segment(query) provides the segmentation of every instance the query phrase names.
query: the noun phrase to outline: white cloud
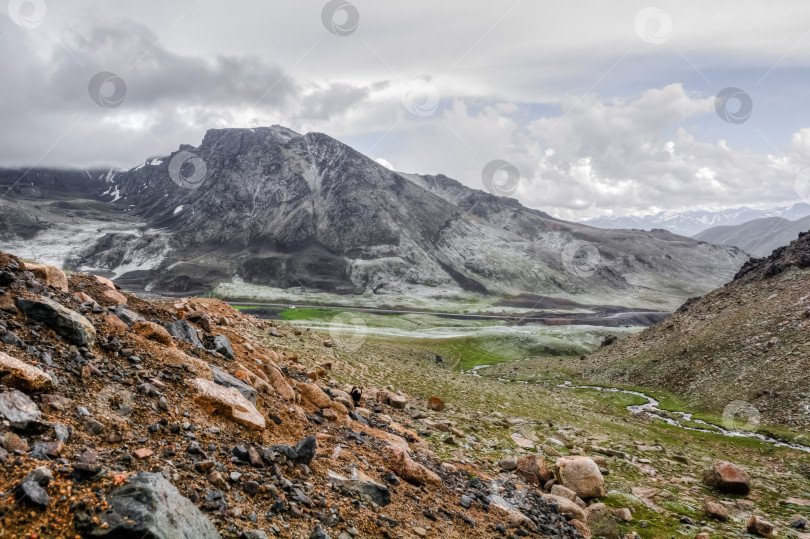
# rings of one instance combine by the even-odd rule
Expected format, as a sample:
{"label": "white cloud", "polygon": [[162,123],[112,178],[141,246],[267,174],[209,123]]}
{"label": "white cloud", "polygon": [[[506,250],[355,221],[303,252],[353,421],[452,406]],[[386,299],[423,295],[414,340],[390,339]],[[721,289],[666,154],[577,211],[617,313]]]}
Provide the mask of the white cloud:
{"label": "white cloud", "polygon": [[[132,165],[151,155],[168,153],[183,143],[198,144],[207,128],[284,124],[300,132],[320,131],[344,140],[383,163],[409,172],[442,173],[481,189],[481,170],[492,159],[504,159],[516,165],[523,179],[515,195],[524,203],[566,218],[582,218],[602,213],[644,213],[659,209],[712,208],[783,203],[793,199],[793,174],[810,162],[810,127],[800,124],[805,81],[790,70],[809,67],[810,49],[800,45],[810,7],[806,2],[782,1],[779,11],[761,2],[720,0],[713,4],[714,17],[705,17],[705,5],[684,2],[663,6],[673,22],[672,35],[659,46],[643,42],[632,25],[643,4],[584,0],[575,9],[548,2],[522,2],[509,12],[509,5],[480,2],[415,2],[391,6],[356,0],[362,19],[356,34],[343,38],[330,34],[320,25],[320,4],[246,1],[236,10],[206,1],[187,9],[151,0],[130,4],[78,0],[69,7],[51,2],[44,26],[26,31],[0,16],[0,69],[5,75],[0,111],[5,121],[0,137],[0,165]],[[749,123],[729,132],[714,112],[714,93],[742,78],[741,86],[756,92],[755,112],[766,124]],[[100,70],[116,71],[128,84],[125,104],[114,110],[99,109],[87,96],[87,81]],[[409,107],[408,92],[418,80],[430,85],[425,108]]]}

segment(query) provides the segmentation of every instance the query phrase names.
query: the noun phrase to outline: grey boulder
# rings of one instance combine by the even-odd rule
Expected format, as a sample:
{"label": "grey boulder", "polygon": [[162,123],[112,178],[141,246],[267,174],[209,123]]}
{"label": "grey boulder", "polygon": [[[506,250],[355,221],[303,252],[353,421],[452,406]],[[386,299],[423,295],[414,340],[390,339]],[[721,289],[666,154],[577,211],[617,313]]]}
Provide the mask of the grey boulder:
{"label": "grey boulder", "polygon": [[217,539],[221,536],[207,517],[189,500],[180,494],[176,488],[159,473],[138,472],[127,484],[116,488],[107,497],[109,508],[99,515],[98,523],[85,532],[85,537],[105,537],[109,538],[134,537],[145,539]]}
{"label": "grey boulder", "polygon": [[31,300],[23,298],[16,298],[17,307],[31,319],[38,321],[53,329],[57,333],[79,346],[93,347],[96,340],[96,330],[89,320],[75,311],[71,310],[48,298],[43,297],[37,300]]}
{"label": "grey boulder", "polygon": [[237,389],[248,401],[255,405],[257,398],[257,390],[251,386],[245,383],[241,380],[231,375],[225,371],[213,365],[211,366],[214,376],[214,382],[219,385],[226,387]]}
{"label": "grey boulder", "polygon": [[229,359],[234,359],[234,352],[231,344],[229,340],[226,336],[221,335],[217,335],[213,337],[214,350]]}
{"label": "grey boulder", "polygon": [[196,348],[204,348],[198,336],[196,328],[186,320],[177,320],[164,326],[172,337],[190,344]]}
{"label": "grey boulder", "polygon": [[10,422],[11,428],[23,430],[28,429],[33,423],[38,423],[41,417],[41,413],[36,404],[25,394],[17,390],[13,390],[4,393],[0,393],[0,415]]}

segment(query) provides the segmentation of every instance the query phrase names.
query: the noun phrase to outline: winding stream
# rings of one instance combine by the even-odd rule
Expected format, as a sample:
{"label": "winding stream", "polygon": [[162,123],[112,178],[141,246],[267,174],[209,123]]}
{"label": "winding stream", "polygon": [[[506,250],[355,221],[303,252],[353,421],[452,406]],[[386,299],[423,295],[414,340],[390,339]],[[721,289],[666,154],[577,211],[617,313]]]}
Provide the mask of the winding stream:
{"label": "winding stream", "polygon": [[[632,413],[644,413],[661,420],[670,425],[693,431],[720,434],[730,437],[738,437],[755,438],[778,447],[786,447],[810,454],[810,447],[800,444],[784,442],[772,437],[757,433],[753,431],[727,429],[693,417],[691,413],[683,412],[662,410],[658,407],[660,403],[654,398],[642,392],[595,385],[575,385],[569,381],[555,386],[565,389],[581,389],[628,394],[640,397],[647,400],[646,403],[626,406],[627,410]],[[539,381],[514,380],[496,377],[498,381],[506,383],[548,385],[548,382]],[[493,365],[479,365],[467,371],[462,371],[462,374],[483,378],[477,371]],[[683,425],[686,421],[703,426],[697,427]]]}

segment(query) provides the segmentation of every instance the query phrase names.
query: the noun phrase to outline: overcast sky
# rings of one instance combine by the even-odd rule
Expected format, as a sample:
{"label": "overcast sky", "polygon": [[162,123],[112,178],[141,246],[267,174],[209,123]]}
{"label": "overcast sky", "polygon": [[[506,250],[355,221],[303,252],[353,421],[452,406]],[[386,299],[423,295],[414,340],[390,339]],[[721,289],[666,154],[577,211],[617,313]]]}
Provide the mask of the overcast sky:
{"label": "overcast sky", "polygon": [[449,175],[474,188],[483,188],[481,172],[491,160],[502,159],[516,166],[521,178],[513,195],[525,204],[571,220],[602,214],[644,214],[660,210],[717,209],[747,205],[760,208],[803,201],[810,190],[800,171],[810,164],[810,76],[810,1],[644,1],[491,1],[263,0],[92,1],[12,0],[0,22],[0,118],[0,166],[136,166],[152,155],[166,155],[184,143],[198,145],[207,128],[284,125],[302,133],[319,130],[400,171]]}

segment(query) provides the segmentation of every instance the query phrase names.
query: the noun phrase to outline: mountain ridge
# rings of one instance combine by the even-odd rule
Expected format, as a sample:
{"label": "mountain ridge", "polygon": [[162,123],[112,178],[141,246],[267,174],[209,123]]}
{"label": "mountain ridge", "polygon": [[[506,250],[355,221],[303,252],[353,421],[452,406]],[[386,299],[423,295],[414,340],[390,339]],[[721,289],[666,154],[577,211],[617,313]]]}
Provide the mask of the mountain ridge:
{"label": "mountain ridge", "polygon": [[797,203],[792,205],[773,208],[766,210],[759,210],[746,207],[733,208],[719,211],[696,210],[681,212],[661,211],[655,214],[646,215],[641,217],[631,216],[599,216],[581,221],[584,224],[601,228],[626,228],[648,230],[659,228],[668,230],[674,233],[692,237],[712,227],[738,225],[756,219],[768,217],[781,217],[792,221],[810,215],[810,204],[802,203]]}
{"label": "mountain ridge", "polygon": [[[526,293],[634,303],[676,305],[686,296],[708,291],[729,279],[747,257],[736,248],[718,247],[663,232],[605,231],[556,219],[543,212],[524,207],[514,200],[471,189],[444,175],[422,176],[391,171],[350,147],[322,133],[300,134],[280,126],[262,128],[209,130],[198,147],[183,145],[169,156],[152,157],[143,164],[126,171],[84,173],[82,193],[88,199],[82,208],[71,210],[70,217],[89,219],[84,229],[96,227],[103,232],[70,249],[65,261],[71,269],[104,272],[130,288],[165,294],[201,294],[229,282],[236,288],[310,289],[349,294],[431,297],[477,295],[514,296]],[[15,196],[12,201],[26,210],[38,205],[38,214],[59,229],[61,216],[49,197],[63,196],[51,180],[42,184],[46,175],[35,169],[26,179],[42,192],[40,197]],[[0,187],[19,180],[12,171],[0,171]],[[8,246],[27,256],[21,242]],[[103,202],[109,211],[92,206]],[[92,208],[105,215],[90,215]]]}
{"label": "mountain ridge", "polygon": [[713,227],[694,236],[695,239],[717,244],[732,245],[739,248],[755,257],[764,257],[770,255],[775,249],[787,245],[801,233],[810,230],[810,215],[796,220],[790,220],[780,217],[767,217],[750,221],[737,225]]}

